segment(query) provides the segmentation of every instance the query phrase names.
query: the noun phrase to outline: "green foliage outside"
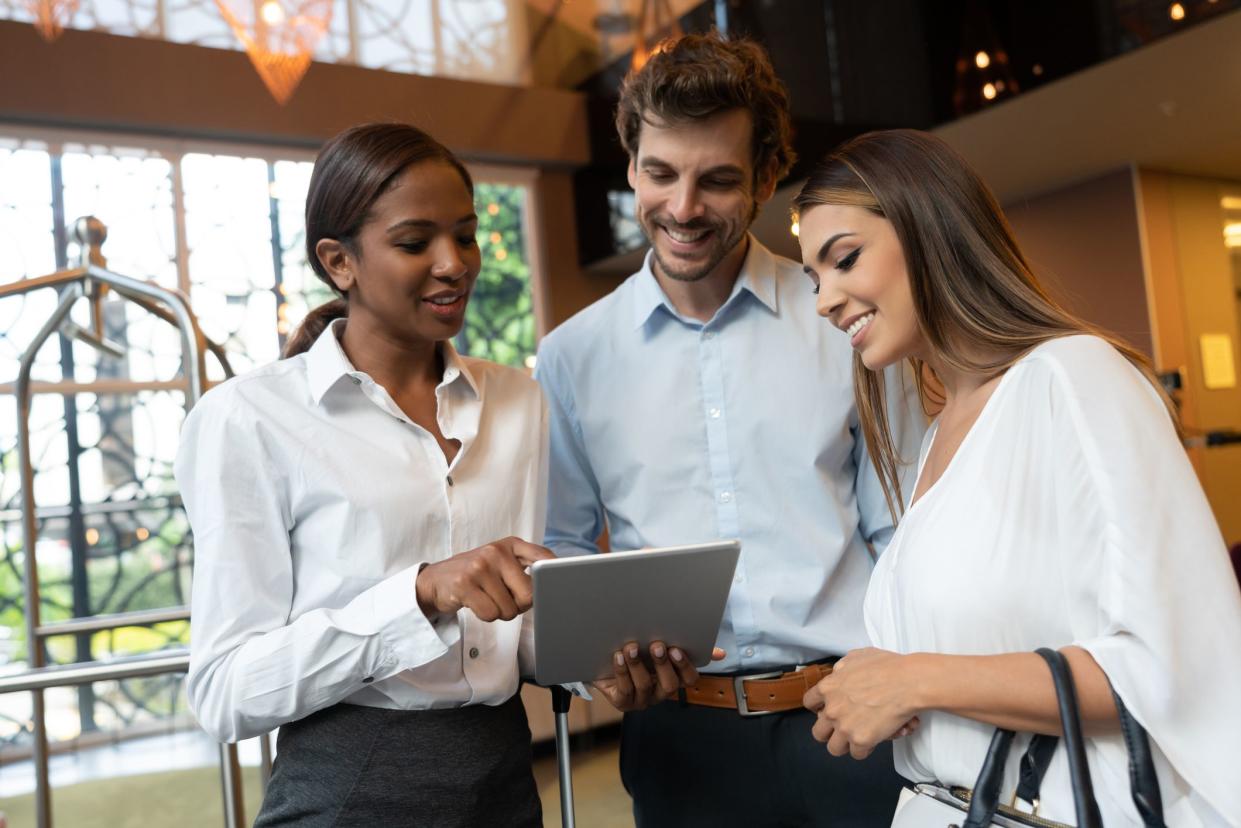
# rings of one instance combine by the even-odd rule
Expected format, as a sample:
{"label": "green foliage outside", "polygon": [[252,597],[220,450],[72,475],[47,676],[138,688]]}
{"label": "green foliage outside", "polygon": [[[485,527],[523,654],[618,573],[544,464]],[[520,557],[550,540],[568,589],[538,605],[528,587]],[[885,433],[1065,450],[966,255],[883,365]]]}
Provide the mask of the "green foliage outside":
{"label": "green foliage outside", "polygon": [[482,268],[467,310],[466,323],[455,343],[461,353],[520,368],[535,351],[535,326],[524,232],[525,188],[506,185],[479,183],[476,187],[476,207],[479,218],[478,238],[482,257]]}

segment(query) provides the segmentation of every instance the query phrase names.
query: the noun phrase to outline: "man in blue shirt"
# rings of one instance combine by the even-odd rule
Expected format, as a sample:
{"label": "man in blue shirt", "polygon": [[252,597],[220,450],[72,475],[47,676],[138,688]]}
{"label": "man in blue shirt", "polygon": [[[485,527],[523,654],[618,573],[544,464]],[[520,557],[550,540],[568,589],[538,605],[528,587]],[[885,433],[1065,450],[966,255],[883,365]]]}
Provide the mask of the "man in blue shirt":
{"label": "man in blue shirt", "polygon": [[[638,219],[652,246],[644,267],[611,294],[573,317],[542,340],[536,371],[551,410],[551,470],[546,544],[560,555],[591,553],[606,526],[613,549],[634,549],[739,537],[743,548],[717,642],[728,654],[689,688],[667,685],[680,651],[656,645],[647,654],[628,647],[616,680],[595,685],[625,714],[620,768],[639,826],[888,825],[900,790],[889,745],[862,762],[832,756],[810,736],[815,716],[801,707],[801,697],[836,657],[867,642],[861,608],[874,557],[893,534],[892,517],[865,450],[853,402],[849,338],[816,316],[812,286],[797,263],[773,255],[747,233],[751,222],[792,162],[787,95],[760,46],[709,34],[684,38],[651,58],[622,88],[616,124],[630,157],[629,180],[635,191]],[[896,442],[910,459],[915,458],[923,419],[907,410]],[[914,405],[898,382],[889,398]]]}

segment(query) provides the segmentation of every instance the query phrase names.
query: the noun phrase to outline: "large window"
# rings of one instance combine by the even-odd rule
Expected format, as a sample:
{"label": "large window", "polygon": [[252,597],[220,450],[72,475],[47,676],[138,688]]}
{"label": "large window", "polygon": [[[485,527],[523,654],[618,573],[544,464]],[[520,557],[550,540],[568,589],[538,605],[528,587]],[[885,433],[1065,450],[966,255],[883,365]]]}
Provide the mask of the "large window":
{"label": "large window", "polygon": [[[303,209],[313,158],[302,152],[152,140],[39,133],[0,128],[0,283],[48,273],[76,260],[77,250],[67,239],[76,218],[93,214],[109,227],[103,250],[110,270],[184,290],[207,336],[224,345],[237,372],[277,359],[284,340],[308,310],[331,296],[304,260]],[[171,472],[183,411],[183,394],[174,386],[181,360],[176,330],[131,304],[116,302],[105,313],[107,336],[125,347],[124,358],[101,357],[87,345],[55,337],[39,352],[34,378],[45,383],[106,381],[124,393],[36,394],[31,419],[39,526],[38,556],[44,621],[187,604],[193,547]],[[461,352],[523,367],[532,358],[535,336],[526,227],[528,189],[522,171],[478,169],[477,205],[484,264],[458,344]],[[56,304],[54,291],[0,300],[0,642],[0,671],[22,669],[26,654],[23,620],[20,496],[15,451],[16,413],[12,390],[19,355]],[[140,730],[185,714],[178,677],[163,677],[49,691],[49,730],[53,739],[71,739],[107,729]],[[188,643],[187,625],[172,624],[50,639],[48,660],[59,663],[135,653]],[[31,712],[28,693],[0,696],[0,756],[24,750]],[[209,360],[213,380],[223,379],[219,367]]]}
{"label": "large window", "polygon": [[[318,62],[355,64],[368,68],[511,84],[526,82],[529,71],[527,21],[529,10],[522,0],[333,0],[329,27],[313,55]],[[164,39],[172,42],[227,49],[243,48],[216,6],[215,0],[80,0],[66,27],[100,31],[117,35]],[[0,18],[30,23],[35,18],[26,0],[0,0]],[[236,7],[254,0],[222,0]]]}

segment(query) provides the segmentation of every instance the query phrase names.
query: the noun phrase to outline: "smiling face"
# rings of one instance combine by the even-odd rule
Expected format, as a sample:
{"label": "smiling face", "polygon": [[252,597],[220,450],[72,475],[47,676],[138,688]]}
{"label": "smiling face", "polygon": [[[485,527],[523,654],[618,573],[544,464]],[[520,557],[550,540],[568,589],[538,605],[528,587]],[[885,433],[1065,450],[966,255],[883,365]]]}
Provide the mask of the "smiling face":
{"label": "smiling face", "polygon": [[868,369],[879,370],[906,358],[923,356],[926,349],[914,309],[905,257],[893,226],[887,219],[861,207],[829,204],[811,206],[800,215],[799,238],[805,270],[816,286],[818,313],[844,332]]}
{"label": "smiling face", "polygon": [[348,295],[350,325],[356,322],[388,339],[411,344],[443,341],[456,335],[462,327],[468,298],[481,268],[481,256],[476,239],[477,224],[472,195],[456,168],[442,161],[425,161],[408,166],[373,204],[364,223],[350,246],[333,239],[321,239],[315,249],[337,288]]}
{"label": "smiling face", "polygon": [[734,108],[701,120],[672,125],[642,124],[636,155],[630,161],[629,181],[635,192],[637,218],[652,246],[656,266],[660,274],[679,281],[692,282],[705,278],[743,241],[759,205],[771,197],[775,177],[766,175],[756,188],[751,149],[752,119],[748,111]]}

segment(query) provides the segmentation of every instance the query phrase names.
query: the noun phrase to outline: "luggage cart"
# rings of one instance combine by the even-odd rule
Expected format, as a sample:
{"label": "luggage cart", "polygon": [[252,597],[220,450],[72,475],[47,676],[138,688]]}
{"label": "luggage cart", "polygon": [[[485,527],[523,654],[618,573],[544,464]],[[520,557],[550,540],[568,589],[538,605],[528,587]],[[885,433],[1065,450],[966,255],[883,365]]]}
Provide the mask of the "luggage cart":
{"label": "luggage cart", "polygon": [[[234,375],[223,347],[204,336],[185,296],[181,292],[110,271],[100,249],[108,233],[102,222],[91,216],[78,219],[72,230],[82,252],[80,266],[0,286],[0,299],[53,288],[59,296],[58,305],[21,354],[19,375],[10,391],[16,399],[24,563],[25,615],[30,670],[0,678],[0,693],[31,692],[33,712],[33,761],[36,785],[35,806],[37,828],[52,828],[48,733],[45,718],[44,694],[47,689],[146,676],[187,672],[189,650],[172,649],[127,658],[49,666],[44,657],[44,642],[53,636],[104,631],[127,626],[143,626],[169,621],[189,621],[189,608],[184,606],[69,619],[45,624],[41,622],[37,555],[38,515],[33,492],[34,475],[29,420],[33,394],[124,393],[136,390],[134,382],[118,381],[41,383],[31,380],[35,357],[46,341],[58,333],[114,357],[124,354],[124,347],[107,340],[104,328],[104,303],[109,295],[119,297],[178,329],[182,354],[181,377],[166,383],[149,383],[144,386],[183,389],[187,413],[207,389],[206,354],[213,354],[227,378]],[[219,753],[225,828],[240,828],[245,818],[237,744],[220,744]],[[270,733],[260,737],[262,786],[265,790],[271,767]],[[70,312],[79,301],[89,302],[90,324],[84,328],[70,320]]]}

